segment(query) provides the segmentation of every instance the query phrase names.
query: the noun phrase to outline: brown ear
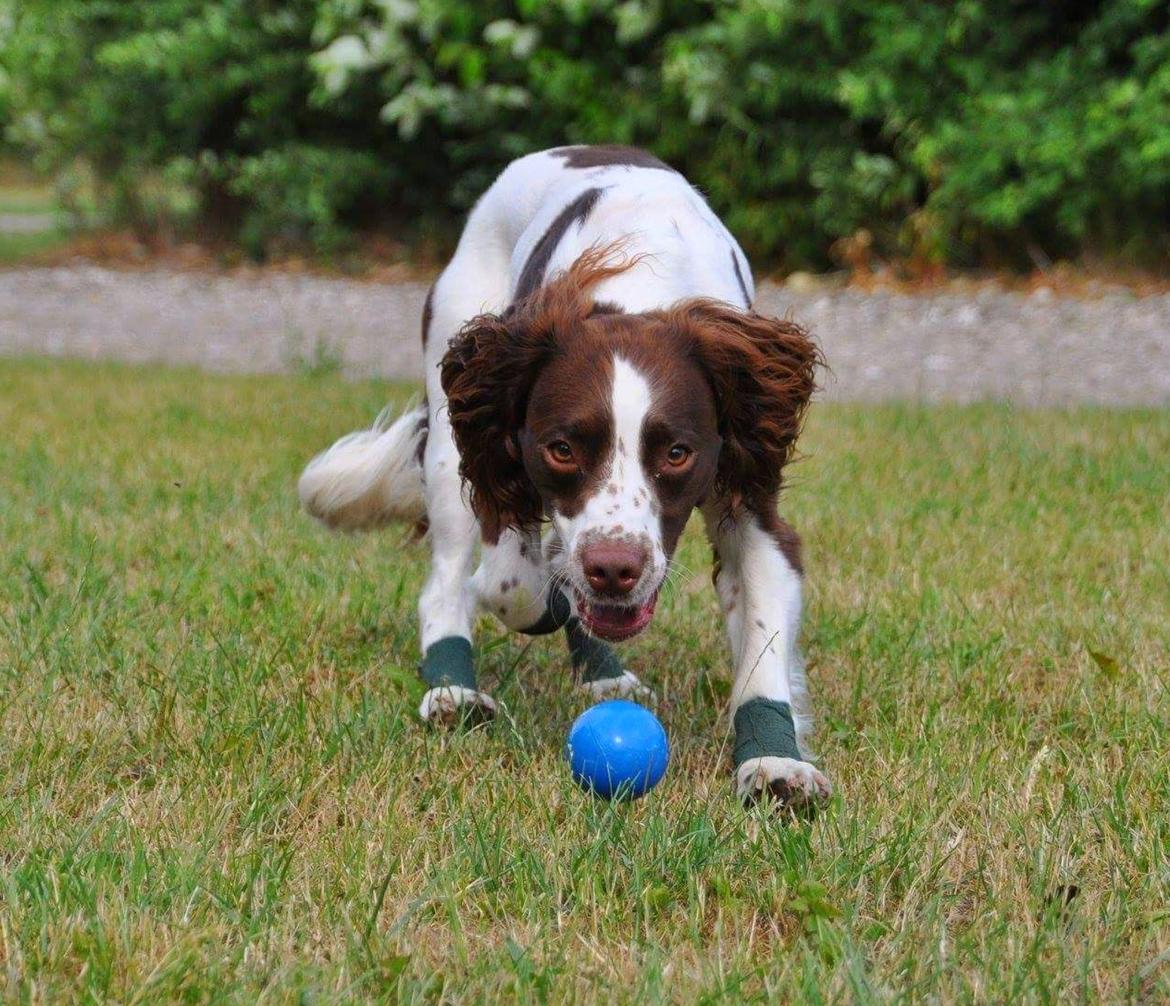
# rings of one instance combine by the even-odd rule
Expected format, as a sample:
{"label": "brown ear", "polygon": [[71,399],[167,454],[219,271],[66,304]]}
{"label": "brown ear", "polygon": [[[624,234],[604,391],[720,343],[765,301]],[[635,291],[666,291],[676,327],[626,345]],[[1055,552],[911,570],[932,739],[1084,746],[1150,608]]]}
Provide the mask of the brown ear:
{"label": "brown ear", "polygon": [[784,467],[791,458],[809,400],[816,387],[815,372],[822,359],[808,332],[794,322],[766,317],[711,300],[692,300],[671,310],[672,325],[690,338],[690,350],[706,372],[716,398],[723,444],[716,476],[716,488],[735,510],[741,503],[762,516],[774,511]]}
{"label": "brown ear", "polygon": [[486,540],[494,543],[505,528],[534,527],[542,517],[542,502],[524,468],[517,438],[526,420],[527,403],[538,373],[557,350],[557,332],[568,332],[587,318],[593,307],[592,286],[629,268],[637,260],[623,258],[621,244],[588,249],[567,269],[501,314],[484,314],[466,323],[450,344],[441,364],[441,382],[448,399],[449,415],[460,456],[460,473],[470,489],[470,501]]}
{"label": "brown ear", "polygon": [[450,420],[460,456],[460,472],[470,491],[470,504],[480,523],[485,540],[494,543],[505,528],[536,525],[541,518],[541,501],[524,468],[516,437],[523,425],[529,394],[538,372],[554,349],[553,332],[548,326],[531,327],[525,313],[513,310],[503,315],[485,314],[470,320],[453,340],[441,363],[441,383],[447,396]]}

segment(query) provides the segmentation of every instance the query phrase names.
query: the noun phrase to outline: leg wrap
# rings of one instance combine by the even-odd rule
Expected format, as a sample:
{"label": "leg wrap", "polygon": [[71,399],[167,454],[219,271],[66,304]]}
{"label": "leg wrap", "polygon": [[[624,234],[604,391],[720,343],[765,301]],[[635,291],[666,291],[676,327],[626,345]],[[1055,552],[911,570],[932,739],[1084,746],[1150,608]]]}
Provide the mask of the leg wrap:
{"label": "leg wrap", "polygon": [[477,689],[471,642],[466,638],[458,636],[450,636],[441,639],[434,643],[427,649],[420,667],[421,676],[430,688],[449,686],[458,686],[473,690]]}
{"label": "leg wrap", "polygon": [[546,609],[538,621],[531,626],[520,631],[524,634],[533,636],[551,634],[567,624],[572,617],[572,609],[569,601],[562,591],[554,587],[550,591],[546,604]]}
{"label": "leg wrap", "polygon": [[570,602],[560,589],[553,588],[548,599],[546,610],[539,620],[527,629],[521,630],[528,635],[547,635],[564,626],[566,633],[573,668],[586,684],[602,680],[622,678],[624,670],[616,653],[605,643],[592,637],[582,629],[577,619],[573,617]]}
{"label": "leg wrap", "polygon": [[574,617],[566,626],[566,633],[573,669],[580,674],[582,682],[586,684],[604,680],[621,678],[625,672],[621,662],[615,651],[607,644],[589,635]]}
{"label": "leg wrap", "polygon": [[733,718],[735,738],[733,757],[736,768],[750,759],[764,757],[777,757],[804,760],[798,748],[793,718],[789,703],[754,697],[736,710]]}

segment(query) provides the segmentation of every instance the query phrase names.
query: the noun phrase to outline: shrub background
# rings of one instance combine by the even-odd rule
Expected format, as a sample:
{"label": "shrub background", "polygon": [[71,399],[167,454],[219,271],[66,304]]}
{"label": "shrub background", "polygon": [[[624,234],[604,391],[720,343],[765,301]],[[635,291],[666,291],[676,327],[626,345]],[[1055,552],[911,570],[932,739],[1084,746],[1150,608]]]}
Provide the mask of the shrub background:
{"label": "shrub background", "polygon": [[644,145],[689,173],[755,257],[787,267],[826,265],[836,242],[866,228],[878,252],[928,263],[1009,265],[1089,254],[1162,262],[1170,248],[1170,9],[1160,0],[1090,2],[779,0],[683,3],[670,0],[279,0],[0,0],[0,116],[7,138],[52,171],[93,170],[116,216],[146,230],[212,229],[228,234],[256,256],[307,243],[326,253],[344,247],[356,227],[449,241],[463,213],[508,159],[542,147],[573,142],[623,142]]}

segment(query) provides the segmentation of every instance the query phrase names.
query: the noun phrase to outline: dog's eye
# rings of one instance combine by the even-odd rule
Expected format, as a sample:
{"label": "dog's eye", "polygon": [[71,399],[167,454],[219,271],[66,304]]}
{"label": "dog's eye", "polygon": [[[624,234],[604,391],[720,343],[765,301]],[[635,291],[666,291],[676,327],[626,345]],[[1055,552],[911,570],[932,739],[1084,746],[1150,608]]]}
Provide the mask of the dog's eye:
{"label": "dog's eye", "polygon": [[571,445],[567,441],[559,440],[546,445],[545,451],[549,460],[554,466],[563,468],[575,465],[575,459]]}
{"label": "dog's eye", "polygon": [[674,468],[679,468],[685,465],[690,459],[692,455],[692,451],[687,447],[681,444],[676,444],[669,449],[666,458],[668,465]]}

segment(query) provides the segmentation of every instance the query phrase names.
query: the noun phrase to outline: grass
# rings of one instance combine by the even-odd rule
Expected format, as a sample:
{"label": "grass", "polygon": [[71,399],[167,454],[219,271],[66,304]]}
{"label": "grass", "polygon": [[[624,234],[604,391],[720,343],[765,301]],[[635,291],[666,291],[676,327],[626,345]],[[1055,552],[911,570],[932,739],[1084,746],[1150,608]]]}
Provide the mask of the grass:
{"label": "grass", "polygon": [[18,265],[43,254],[66,246],[74,234],[61,222],[58,203],[51,183],[33,172],[30,168],[12,160],[0,159],[0,217],[17,217],[28,216],[43,217],[54,216],[54,222],[45,228],[28,231],[7,231],[0,220],[0,266]]}
{"label": "grass", "polygon": [[17,266],[36,260],[39,256],[67,247],[73,236],[70,231],[54,228],[48,230],[17,233],[0,233],[0,267]]}
{"label": "grass", "polygon": [[400,536],[330,537],[297,513],[292,483],[306,457],[408,391],[320,376],[250,378],[39,361],[0,361],[0,966],[3,999],[34,1002],[938,1002],[1165,1001],[1170,994],[1170,775],[1167,771],[1170,413],[817,406],[785,510],[805,535],[809,576],[806,640],[823,763],[838,787],[832,806],[809,827],[739,810],[730,794],[725,702],[729,678],[702,539],[692,524],[680,558],[697,573],[664,598],[654,627],[629,649],[629,660],[659,691],[674,758],[664,784],[635,806],[598,805],[572,788],[559,749],[576,710],[560,640],[527,641],[481,625],[482,676],[509,712],[492,730],[440,736],[416,724],[414,607],[425,550]]}

